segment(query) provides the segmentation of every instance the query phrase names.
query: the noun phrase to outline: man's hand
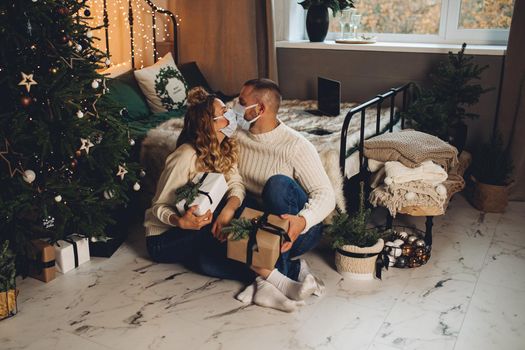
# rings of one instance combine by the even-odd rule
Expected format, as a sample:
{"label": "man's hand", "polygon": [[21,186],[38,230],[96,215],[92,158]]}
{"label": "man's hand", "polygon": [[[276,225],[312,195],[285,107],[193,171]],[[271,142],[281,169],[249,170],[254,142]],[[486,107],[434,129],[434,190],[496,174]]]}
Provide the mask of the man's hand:
{"label": "man's hand", "polygon": [[284,242],[281,247],[281,252],[283,253],[291,249],[293,244],[299,236],[306,226],[306,220],[301,216],[292,215],[288,214],[284,214],[280,216],[281,218],[289,221],[289,228],[287,233],[290,238],[291,242]]}
{"label": "man's hand", "polygon": [[222,228],[229,225],[234,216],[235,212],[236,211],[230,208],[226,207],[220,212],[220,213],[213,225],[212,229],[212,233],[215,238],[221,241],[225,241],[226,237],[223,236],[221,232]]}
{"label": "man's hand", "polygon": [[192,230],[199,230],[203,227],[211,223],[212,219],[212,214],[209,209],[203,216],[198,216],[194,215],[194,211],[197,209],[196,205],[189,208],[182,217],[177,217],[176,215],[172,214],[169,219],[172,224],[183,229]]}

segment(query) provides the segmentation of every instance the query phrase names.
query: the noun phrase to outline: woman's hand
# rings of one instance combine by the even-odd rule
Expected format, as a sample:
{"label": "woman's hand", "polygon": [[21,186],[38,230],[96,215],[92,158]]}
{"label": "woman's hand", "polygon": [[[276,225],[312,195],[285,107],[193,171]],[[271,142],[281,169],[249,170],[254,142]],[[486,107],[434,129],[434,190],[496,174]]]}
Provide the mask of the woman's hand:
{"label": "woman's hand", "polygon": [[221,212],[214,223],[212,229],[212,233],[215,238],[221,241],[225,241],[226,239],[221,232],[223,227],[228,226],[233,218],[235,213],[234,209],[229,208],[226,206]]}
{"label": "woman's hand", "polygon": [[306,220],[301,216],[292,215],[288,214],[284,214],[280,216],[282,219],[289,220],[289,228],[287,233],[290,238],[291,242],[284,242],[281,247],[281,252],[283,253],[291,249],[293,244],[297,239],[306,226]]}
{"label": "woman's hand", "polygon": [[228,200],[226,204],[217,218],[212,228],[212,233],[214,237],[221,241],[225,241],[226,237],[222,235],[221,231],[223,227],[228,226],[233,218],[234,218],[235,212],[239,207],[241,203],[239,198],[235,196],[231,196]]}
{"label": "woman's hand", "polygon": [[203,227],[211,223],[212,219],[212,214],[209,209],[203,216],[198,216],[194,215],[194,211],[198,208],[196,205],[189,208],[182,217],[178,217],[174,214],[171,215],[169,219],[172,224],[183,229],[192,230],[199,230]]}

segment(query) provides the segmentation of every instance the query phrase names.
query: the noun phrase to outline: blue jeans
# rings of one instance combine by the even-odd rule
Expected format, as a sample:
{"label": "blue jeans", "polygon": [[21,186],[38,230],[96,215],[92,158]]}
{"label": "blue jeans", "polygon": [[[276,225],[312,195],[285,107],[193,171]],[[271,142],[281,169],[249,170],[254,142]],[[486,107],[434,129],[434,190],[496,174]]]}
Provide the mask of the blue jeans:
{"label": "blue jeans", "polygon": [[[262,197],[264,208],[259,207],[253,197],[248,196],[238,210],[235,216],[239,217],[243,209],[247,206],[256,209],[263,210],[275,215],[288,214],[297,215],[307,202],[308,197],[303,189],[292,179],[283,175],[274,175],[267,181],[263,190]],[[226,249],[225,244],[216,243],[215,246],[207,246],[212,249],[204,252],[199,258],[198,265],[201,272],[208,275],[225,279],[233,279],[250,282],[256,276],[246,264],[225,258]],[[297,280],[300,269],[300,261],[292,259],[305,253],[314,248],[319,242],[322,236],[322,222],[312,227],[306,232],[298,237],[289,251],[282,253],[276,264],[276,268],[282,273],[292,279]]]}

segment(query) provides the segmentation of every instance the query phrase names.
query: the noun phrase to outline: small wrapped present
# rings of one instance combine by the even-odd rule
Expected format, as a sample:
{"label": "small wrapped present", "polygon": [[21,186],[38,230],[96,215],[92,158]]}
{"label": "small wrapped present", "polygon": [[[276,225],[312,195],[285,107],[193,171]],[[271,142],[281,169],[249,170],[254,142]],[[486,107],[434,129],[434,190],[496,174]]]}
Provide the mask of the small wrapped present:
{"label": "small wrapped present", "polygon": [[182,216],[189,207],[196,205],[198,206],[194,213],[197,216],[202,216],[209,210],[214,211],[226,193],[228,188],[224,175],[219,173],[198,173],[191,182],[182,187],[176,191],[176,208],[179,215]]}
{"label": "small wrapped present", "polygon": [[32,249],[31,254],[32,258],[29,268],[29,276],[47,283],[54,279],[56,270],[55,265],[55,250],[52,245],[42,240],[37,239],[31,241]]}
{"label": "small wrapped present", "polygon": [[245,208],[242,213],[240,218],[232,222],[232,226],[225,228],[224,232],[228,234],[227,249],[227,257],[231,259],[243,262],[250,266],[255,266],[268,269],[273,269],[280,255],[281,244],[285,241],[291,241],[288,235],[289,221],[282,219],[278,216],[265,213],[249,208]]}
{"label": "small wrapped present", "polygon": [[63,273],[67,273],[80,265],[90,260],[89,242],[87,238],[76,234],[74,234],[67,237],[66,239],[57,241],[54,245],[56,260],[56,271]]}

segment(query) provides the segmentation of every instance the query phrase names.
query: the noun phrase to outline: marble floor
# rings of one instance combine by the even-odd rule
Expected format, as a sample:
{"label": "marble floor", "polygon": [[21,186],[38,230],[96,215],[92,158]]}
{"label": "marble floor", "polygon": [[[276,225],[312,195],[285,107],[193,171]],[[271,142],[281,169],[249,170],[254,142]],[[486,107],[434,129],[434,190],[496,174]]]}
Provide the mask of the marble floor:
{"label": "marble floor", "polygon": [[219,280],[194,274],[177,265],[155,264],[148,259],[144,247],[144,239],[138,229],[131,233],[128,240],[110,259],[96,258],[47,284],[29,278],[20,281],[19,314],[0,323],[0,349],[307,349],[359,349],[382,350],[407,349],[525,349],[525,203],[512,202],[504,214],[486,214],[476,211],[459,195],[450,204],[447,216],[435,220],[432,257],[428,264],[416,269],[389,269],[383,276],[383,281],[345,281],[333,268],[333,253],[321,248],[305,256],[314,272],[326,282],[327,290],[323,297],[311,297],[299,311],[289,314],[252,305],[243,305],[232,297],[243,287],[237,282]]}

